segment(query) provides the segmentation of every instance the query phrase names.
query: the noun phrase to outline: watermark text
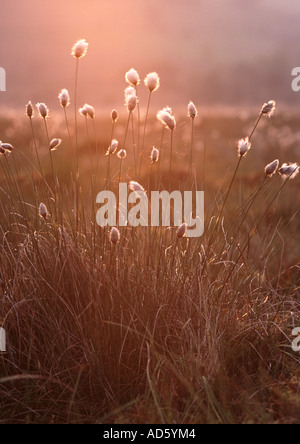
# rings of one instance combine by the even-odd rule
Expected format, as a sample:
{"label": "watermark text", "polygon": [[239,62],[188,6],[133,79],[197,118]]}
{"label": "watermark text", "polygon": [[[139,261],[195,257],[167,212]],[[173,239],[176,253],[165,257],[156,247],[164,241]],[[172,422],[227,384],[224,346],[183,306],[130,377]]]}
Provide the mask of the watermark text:
{"label": "watermark text", "polygon": [[102,227],[110,226],[113,227],[126,227],[128,224],[134,227],[142,226],[147,228],[150,224],[153,227],[169,227],[172,225],[177,227],[181,226],[184,221],[188,227],[186,236],[192,238],[201,237],[204,232],[204,191],[185,191],[182,193],[179,191],[174,191],[170,193],[166,191],[152,191],[149,197],[145,191],[134,191],[128,194],[128,184],[124,183],[119,183],[118,199],[112,191],[103,191],[98,194],[96,201],[101,206],[96,215],[97,224]]}
{"label": "watermark text", "polygon": [[6,90],[6,73],[5,69],[0,67],[0,90],[1,92],[5,92]]}
{"label": "watermark text", "polygon": [[292,345],[292,350],[295,352],[300,352],[300,327],[296,328],[292,331],[292,336],[295,337],[297,337],[293,340]]}
{"label": "watermark text", "polygon": [[6,352],[6,333],[5,331],[1,326],[0,331],[0,352]]}

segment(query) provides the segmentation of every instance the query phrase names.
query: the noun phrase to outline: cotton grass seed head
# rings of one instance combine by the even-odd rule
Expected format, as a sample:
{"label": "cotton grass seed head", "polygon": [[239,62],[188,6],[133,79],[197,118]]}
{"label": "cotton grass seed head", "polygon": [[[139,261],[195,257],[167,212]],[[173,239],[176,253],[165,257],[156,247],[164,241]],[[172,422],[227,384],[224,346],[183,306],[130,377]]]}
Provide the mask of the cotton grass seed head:
{"label": "cotton grass seed head", "polygon": [[1,148],[6,152],[4,153],[10,154],[13,150],[14,149],[12,145],[8,143],[4,143],[0,142]]}
{"label": "cotton grass seed head", "polygon": [[72,53],[71,53],[73,57],[79,59],[85,56],[87,52],[88,46],[88,44],[85,39],[81,39],[75,43],[72,49]]}
{"label": "cotton grass seed head", "polygon": [[87,117],[88,114],[86,109],[87,108],[83,107],[79,109],[79,112],[82,116]]}
{"label": "cotton grass seed head", "polygon": [[267,117],[271,117],[274,114],[276,106],[276,102],[275,100],[271,100],[263,105],[261,110],[261,114]]}
{"label": "cotton grass seed head", "polygon": [[125,99],[125,104],[127,108],[128,112],[133,112],[137,105],[138,101],[138,99],[136,95],[134,94],[130,94],[132,95],[127,95]]}
{"label": "cotton grass seed head", "polygon": [[85,115],[89,116],[92,120],[95,116],[95,110],[93,106],[86,104],[84,106],[85,109],[87,114]]}
{"label": "cotton grass seed head", "polygon": [[136,192],[141,192],[146,193],[144,188],[139,183],[135,181],[130,181],[129,186],[130,190]]}
{"label": "cotton grass seed head", "polygon": [[117,154],[118,158],[120,158],[122,160],[126,158],[127,154],[126,150],[125,149],[121,149]]}
{"label": "cotton grass seed head", "polygon": [[289,179],[294,179],[299,173],[299,165],[296,163],[288,163],[290,164],[284,163],[278,171],[281,176],[284,180]]}
{"label": "cotton grass seed head", "polygon": [[46,220],[48,213],[48,211],[46,205],[43,203],[41,203],[39,207],[39,213],[40,217],[41,217],[45,220]]}
{"label": "cotton grass seed head", "polygon": [[26,112],[27,116],[31,119],[33,117],[34,113],[34,109],[32,104],[31,101],[29,101],[26,106]]}
{"label": "cotton grass seed head", "polygon": [[280,160],[276,159],[265,167],[265,173],[266,177],[272,177],[277,171],[279,167],[279,161]]}
{"label": "cotton grass seed head", "polygon": [[184,222],[178,229],[176,234],[178,239],[183,238],[186,236],[187,226],[186,222],[185,224]]}
{"label": "cotton grass seed head", "polygon": [[111,121],[115,123],[117,121],[118,117],[118,113],[116,109],[113,109],[111,113],[111,119],[113,120]]}
{"label": "cotton grass seed head", "polygon": [[250,144],[249,139],[248,137],[244,139],[240,139],[238,143],[238,153],[239,157],[243,157],[246,156],[246,155],[251,148],[251,142]]}
{"label": "cotton grass seed head", "polygon": [[59,146],[61,145],[62,141],[62,139],[56,138],[54,139],[52,139],[50,143],[50,148],[49,146],[50,151],[56,151]]}
{"label": "cotton grass seed head", "polygon": [[157,114],[157,119],[166,127],[172,131],[175,129],[176,125],[176,121],[174,117],[168,112],[164,110],[160,110]]}
{"label": "cotton grass seed head", "polygon": [[195,119],[197,116],[198,112],[196,107],[192,101],[190,101],[188,105],[188,115],[191,119]]}
{"label": "cotton grass seed head", "polygon": [[153,147],[150,158],[152,164],[158,161],[159,159],[159,150],[154,147]]}
{"label": "cotton grass seed head", "polygon": [[126,87],[124,91],[125,100],[126,102],[126,97],[132,95],[136,95],[136,91],[134,87],[130,86],[129,86],[127,87]]}
{"label": "cotton grass seed head", "polygon": [[169,113],[171,116],[172,114],[172,108],[168,106],[164,107],[162,111]]}
{"label": "cotton grass seed head", "polygon": [[140,78],[138,72],[133,68],[132,68],[125,74],[125,78],[126,82],[130,84],[130,85],[137,86],[140,82]]}
{"label": "cotton grass seed head", "polygon": [[109,237],[112,244],[115,245],[119,243],[120,239],[120,234],[119,230],[116,227],[112,227]]}
{"label": "cotton grass seed head", "polygon": [[12,152],[13,148],[13,146],[12,145],[7,143],[2,143],[0,140],[0,154],[10,154]]}
{"label": "cotton grass seed head", "polygon": [[114,139],[113,139],[110,146],[107,151],[106,154],[107,155],[113,155],[116,151],[118,147],[118,140]]}
{"label": "cotton grass seed head", "polygon": [[149,90],[151,92],[157,91],[160,86],[160,79],[157,73],[156,72],[152,72],[147,75],[144,81],[145,85]]}
{"label": "cotton grass seed head", "polygon": [[45,119],[45,118],[49,117],[49,111],[46,105],[47,104],[41,103],[37,103],[36,107],[37,107],[38,110],[41,117]]}
{"label": "cotton grass seed head", "polygon": [[60,101],[61,106],[64,108],[68,107],[70,104],[70,98],[69,93],[67,89],[62,89],[58,97]]}

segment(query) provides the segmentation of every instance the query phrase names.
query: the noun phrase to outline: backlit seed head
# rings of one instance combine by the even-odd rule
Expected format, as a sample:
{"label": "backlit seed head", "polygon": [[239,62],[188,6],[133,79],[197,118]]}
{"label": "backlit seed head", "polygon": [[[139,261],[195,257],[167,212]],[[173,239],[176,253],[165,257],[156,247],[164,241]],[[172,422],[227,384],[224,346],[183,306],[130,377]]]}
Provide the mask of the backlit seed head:
{"label": "backlit seed head", "polygon": [[67,89],[62,89],[58,97],[60,101],[61,106],[64,108],[65,108],[70,105],[70,98],[69,93]]}
{"label": "backlit seed head", "polygon": [[85,56],[87,52],[88,46],[88,44],[85,39],[81,39],[75,43],[72,49],[72,56],[78,59],[79,59]]}
{"label": "backlit seed head", "polygon": [[122,159],[126,158],[127,154],[127,153],[125,149],[121,149],[117,154],[117,156],[121,159]]}
{"label": "backlit seed head", "polygon": [[47,107],[44,103],[38,103],[36,106],[38,110],[41,117],[45,119],[45,118],[49,117],[49,111]]}
{"label": "backlit seed head", "polygon": [[144,192],[145,194],[145,190],[138,182],[134,181],[130,181],[129,186],[130,190],[136,192]]}
{"label": "backlit seed head", "polygon": [[265,171],[266,177],[272,177],[277,171],[279,167],[279,160],[277,159],[272,162],[265,167]]}
{"label": "backlit seed head", "polygon": [[149,90],[151,92],[157,91],[160,85],[160,79],[157,73],[156,72],[152,72],[147,75],[144,81],[145,85]]}
{"label": "backlit seed head", "polygon": [[118,141],[115,139],[113,139],[110,146],[107,151],[106,154],[107,155],[113,155],[116,151],[118,147]]}
{"label": "backlit seed head", "polygon": [[263,105],[261,110],[261,114],[267,116],[265,117],[270,117],[274,114],[276,106],[276,102],[275,100],[271,100]]}
{"label": "backlit seed head", "polygon": [[84,106],[85,109],[87,114],[85,115],[89,116],[92,120],[95,116],[95,110],[93,106],[86,104]]}
{"label": "backlit seed head", "polygon": [[175,129],[176,125],[176,121],[174,117],[168,112],[164,110],[160,110],[157,114],[157,118],[161,123],[172,131]]}
{"label": "backlit seed head", "polygon": [[140,78],[138,73],[135,69],[131,68],[125,75],[125,81],[131,85],[136,86],[140,83]]}
{"label": "backlit seed head", "polygon": [[164,107],[162,111],[169,113],[171,116],[172,114],[172,108],[168,106]]}
{"label": "backlit seed head", "polygon": [[86,109],[87,108],[83,107],[79,109],[79,112],[82,116],[87,117],[88,114]]}
{"label": "backlit seed head", "polygon": [[59,146],[62,142],[62,139],[56,138],[54,139],[52,139],[50,143],[50,148],[49,146],[50,151],[56,151]]}
{"label": "backlit seed head", "polygon": [[185,223],[183,223],[178,229],[176,234],[178,239],[181,238],[185,237],[186,235],[187,228],[187,224]]}
{"label": "backlit seed head", "polygon": [[41,217],[45,220],[46,220],[48,213],[48,211],[46,205],[43,203],[41,203],[39,207],[39,213],[40,217]]}
{"label": "backlit seed head", "polygon": [[29,118],[32,118],[34,114],[34,109],[32,104],[31,101],[29,101],[26,106],[26,113]]}
{"label": "backlit seed head", "polygon": [[154,147],[153,147],[150,158],[151,159],[151,163],[154,163],[158,161],[159,159],[159,150]]}
{"label": "backlit seed head", "polygon": [[0,142],[1,149],[2,148],[5,152],[6,153],[11,153],[13,150],[14,149],[12,145],[8,143],[4,143]]}
{"label": "backlit seed head", "polygon": [[247,136],[247,138],[239,140],[238,145],[238,155],[241,157],[247,156],[246,155],[251,148],[251,142],[250,144],[249,139]]}
{"label": "backlit seed head", "polygon": [[196,107],[192,101],[190,101],[190,103],[188,105],[188,115],[191,119],[195,119],[197,117],[198,111],[197,113],[197,109]]}
{"label": "backlit seed head", "polygon": [[126,96],[125,100],[125,104],[127,108],[128,112],[133,112],[137,105],[138,101],[137,95],[133,94],[131,95]]}
{"label": "backlit seed head", "polygon": [[119,230],[115,227],[113,227],[110,232],[110,235],[109,235],[111,243],[115,245],[118,243],[119,243],[120,239],[120,234]]}
{"label": "backlit seed head", "polygon": [[290,164],[284,163],[278,171],[284,180],[289,179],[294,179],[299,173],[299,165],[296,163],[288,163]]}
{"label": "backlit seed head", "polygon": [[116,122],[118,118],[118,113],[116,109],[113,109],[111,113],[111,118],[113,122]]}
{"label": "backlit seed head", "polygon": [[124,91],[125,100],[125,102],[127,97],[132,95],[136,95],[136,91],[134,87],[130,86],[126,87]]}

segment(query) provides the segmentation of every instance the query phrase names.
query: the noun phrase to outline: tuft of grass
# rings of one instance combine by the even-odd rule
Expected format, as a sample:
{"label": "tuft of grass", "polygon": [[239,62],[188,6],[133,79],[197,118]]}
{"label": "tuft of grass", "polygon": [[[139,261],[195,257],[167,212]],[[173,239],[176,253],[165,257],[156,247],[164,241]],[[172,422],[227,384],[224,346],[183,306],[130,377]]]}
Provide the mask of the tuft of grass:
{"label": "tuft of grass", "polygon": [[[0,203],[0,324],[7,332],[7,353],[0,353],[0,423],[173,423],[184,424],[207,423],[299,423],[299,355],[291,350],[291,330],[299,324],[299,197],[297,181],[282,181],[279,176],[265,179],[264,166],[277,157],[283,161],[296,155],[296,139],[287,147],[279,137],[286,124],[285,115],[276,115],[251,133],[252,148],[244,162],[242,181],[245,199],[239,200],[239,184],[235,182],[236,140],[254,126],[252,114],[243,120],[225,115],[204,115],[194,122],[190,138],[190,122],[178,111],[176,132],[172,133],[172,144],[164,140],[159,122],[147,111],[147,124],[151,146],[160,146],[160,155],[155,180],[151,180],[152,167],[146,148],[139,146],[142,162],[139,183],[147,185],[149,193],[156,184],[182,190],[187,181],[197,190],[205,171],[206,197],[206,218],[205,235],[199,239],[188,239],[177,235],[177,227],[162,228],[122,227],[114,232],[96,225],[96,194],[104,186],[115,191],[122,175],[128,182],[137,180],[135,151],[129,151],[121,166],[116,155],[109,156],[109,167],[105,161],[105,154],[113,136],[132,142],[129,127],[130,118],[120,115],[117,122],[106,116],[93,118],[93,128],[101,121],[101,128],[106,128],[87,154],[86,125],[76,121],[76,131],[67,117],[53,114],[59,128],[66,128],[66,140],[53,155],[57,169],[54,178],[48,160],[48,147],[42,130],[31,117],[22,131],[13,133],[14,152],[1,154]],[[72,147],[77,145],[80,184],[72,166]],[[15,123],[2,118],[0,128],[4,132]],[[298,121],[290,118],[291,135]],[[41,212],[42,201],[48,212]],[[70,141],[73,133],[78,143]],[[36,156],[30,156],[32,145]]]}

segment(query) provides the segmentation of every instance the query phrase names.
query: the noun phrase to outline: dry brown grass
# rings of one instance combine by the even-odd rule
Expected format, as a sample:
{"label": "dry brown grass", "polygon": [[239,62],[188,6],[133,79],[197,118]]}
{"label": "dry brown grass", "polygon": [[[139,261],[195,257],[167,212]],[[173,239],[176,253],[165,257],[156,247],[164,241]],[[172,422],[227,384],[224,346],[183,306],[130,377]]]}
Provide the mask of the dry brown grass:
{"label": "dry brown grass", "polygon": [[[55,185],[41,122],[34,121],[38,148],[43,172],[42,177],[33,150],[30,128],[25,116],[11,134],[15,149],[11,157],[1,156],[0,251],[0,322],[8,334],[7,354],[0,354],[0,417],[2,423],[84,423],[107,422],[140,423],[299,423],[299,355],[291,350],[291,330],[299,324],[299,197],[297,179],[289,182],[278,192],[283,183],[278,176],[269,180],[260,194],[256,195],[266,164],[277,158],[297,161],[296,117],[283,115],[262,122],[253,139],[253,147],[239,170],[219,224],[214,228],[236,164],[236,141],[250,130],[256,117],[203,116],[195,125],[194,176],[187,177],[190,155],[190,123],[185,116],[178,120],[178,128],[174,136],[174,153],[171,184],[174,189],[183,189],[185,183],[201,188],[204,178],[206,197],[206,229],[203,238],[175,240],[176,229],[156,229],[130,228],[121,229],[121,242],[115,246],[109,242],[109,230],[95,226],[96,195],[104,186],[107,167],[104,155],[110,141],[110,117],[96,120],[105,130],[95,143],[91,125],[88,139],[84,124],[78,129],[80,177],[79,214],[76,218],[76,187],[74,158],[62,120],[56,117],[49,121],[50,134],[65,138],[54,158]],[[155,188],[155,168],[149,182],[150,156],[152,145],[160,146],[161,128],[150,118],[140,183]],[[123,180],[135,179],[131,135],[128,135],[128,155],[123,166]],[[161,178],[166,187],[169,180],[169,138],[165,137],[162,153]],[[112,188],[117,188],[119,161],[113,157],[111,166]],[[50,215],[45,222],[38,214],[40,202],[46,202]],[[121,117],[115,128],[117,137],[124,135],[125,118]],[[3,133],[15,125],[15,121],[3,118],[1,125]],[[248,199],[255,193],[255,202]]]}

